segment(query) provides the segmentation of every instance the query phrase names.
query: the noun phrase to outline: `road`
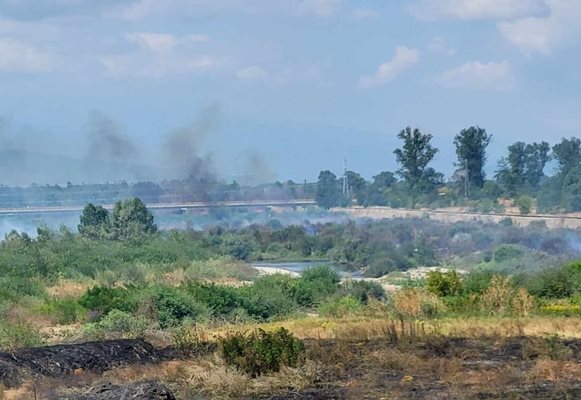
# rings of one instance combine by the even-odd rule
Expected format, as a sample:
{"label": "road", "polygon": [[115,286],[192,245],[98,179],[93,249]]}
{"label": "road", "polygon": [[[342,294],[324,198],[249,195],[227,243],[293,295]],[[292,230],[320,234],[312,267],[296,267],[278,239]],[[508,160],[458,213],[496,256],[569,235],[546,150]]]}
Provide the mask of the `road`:
{"label": "road", "polygon": [[[242,208],[265,207],[293,207],[312,206],[316,204],[314,200],[310,199],[298,199],[294,200],[269,200],[247,201],[206,202],[176,203],[155,203],[147,204],[147,207],[152,210],[169,210],[176,209],[180,210],[197,209],[203,209],[225,207]],[[0,215],[15,214],[35,214],[58,213],[79,213],[83,211],[84,206],[45,206],[41,207],[7,208],[0,208]],[[104,206],[104,208],[111,210],[115,205],[109,204]]]}

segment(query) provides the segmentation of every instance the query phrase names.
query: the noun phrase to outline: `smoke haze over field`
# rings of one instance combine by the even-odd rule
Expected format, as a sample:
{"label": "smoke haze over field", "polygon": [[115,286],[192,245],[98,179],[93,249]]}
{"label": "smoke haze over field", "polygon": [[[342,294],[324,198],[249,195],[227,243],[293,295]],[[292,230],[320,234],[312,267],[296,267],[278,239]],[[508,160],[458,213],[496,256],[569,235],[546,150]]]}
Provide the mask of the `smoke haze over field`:
{"label": "smoke haze over field", "polygon": [[[121,125],[102,112],[94,111],[89,114],[87,122],[79,129],[76,146],[62,142],[60,138],[49,133],[41,134],[30,128],[13,128],[8,117],[0,117],[0,167],[3,173],[0,183],[6,185],[19,185],[63,183],[70,181],[76,183],[96,183],[121,180],[134,181],[194,178],[206,182],[227,180],[213,160],[213,154],[205,149],[205,143],[210,136],[217,135],[221,117],[221,106],[215,103],[198,112],[190,123],[162,135],[159,146],[154,149],[148,149],[136,139],[136,135],[129,135]],[[258,184],[275,179],[276,175],[257,150],[238,152],[244,166],[243,174],[238,176],[246,183]]]}

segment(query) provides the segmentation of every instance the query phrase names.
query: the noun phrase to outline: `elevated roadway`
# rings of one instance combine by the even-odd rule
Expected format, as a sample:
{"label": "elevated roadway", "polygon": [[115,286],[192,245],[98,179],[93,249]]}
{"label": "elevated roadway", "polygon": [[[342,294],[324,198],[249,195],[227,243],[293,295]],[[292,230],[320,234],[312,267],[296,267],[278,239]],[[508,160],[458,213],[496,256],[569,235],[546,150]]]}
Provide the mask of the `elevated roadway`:
{"label": "elevated roadway", "polygon": [[[148,209],[153,210],[178,210],[201,209],[219,208],[223,207],[234,208],[250,208],[273,207],[296,207],[313,206],[317,203],[311,199],[297,199],[295,200],[264,200],[242,201],[208,202],[159,203],[153,203],[147,204]],[[35,214],[58,213],[81,213],[85,206],[43,206],[41,207],[1,208],[0,209],[0,215],[17,214]],[[107,204],[102,206],[109,210],[113,210],[114,204]]]}

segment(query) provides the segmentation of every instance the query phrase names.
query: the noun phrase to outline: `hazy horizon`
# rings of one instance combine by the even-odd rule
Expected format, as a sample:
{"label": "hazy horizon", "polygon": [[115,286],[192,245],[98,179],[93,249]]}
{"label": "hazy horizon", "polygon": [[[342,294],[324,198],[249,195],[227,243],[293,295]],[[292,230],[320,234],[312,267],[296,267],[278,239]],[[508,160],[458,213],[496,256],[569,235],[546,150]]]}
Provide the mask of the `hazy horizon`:
{"label": "hazy horizon", "polygon": [[450,177],[455,159],[453,138],[461,129],[478,124],[494,136],[486,170],[491,177],[507,146],[516,141],[549,141],[552,145],[564,137],[578,136],[581,129],[581,2],[566,0],[523,0],[476,2],[465,0],[409,0],[394,2],[331,0],[281,0],[264,3],[258,0],[109,0],[100,2],[47,0],[31,3],[0,0],[0,150],[4,156],[2,184],[19,184],[144,179],[182,178],[193,172],[251,184],[277,180],[314,181],[321,169],[341,172],[344,157],[350,168],[369,178],[383,170],[397,169],[393,149],[400,144],[395,135],[408,124],[434,136],[434,144],[441,149],[432,166]]}

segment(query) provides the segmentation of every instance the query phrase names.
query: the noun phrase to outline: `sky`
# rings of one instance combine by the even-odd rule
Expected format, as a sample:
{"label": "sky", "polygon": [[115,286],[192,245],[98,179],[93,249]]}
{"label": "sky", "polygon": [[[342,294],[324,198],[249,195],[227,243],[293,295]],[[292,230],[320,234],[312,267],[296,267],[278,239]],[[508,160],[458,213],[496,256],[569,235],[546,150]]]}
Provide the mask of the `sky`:
{"label": "sky", "polygon": [[[93,142],[108,126],[117,136],[104,156],[119,161],[127,156],[116,145],[131,147],[131,162],[156,167],[172,160],[157,156],[169,136],[181,131],[195,132],[196,137],[183,152],[193,151],[200,160],[209,160],[223,179],[237,179],[254,183],[263,180],[314,180],[323,168],[341,174],[345,158],[349,168],[369,178],[383,170],[397,170],[393,149],[399,145],[396,134],[408,125],[434,135],[433,143],[441,149],[433,165],[450,177],[454,169],[453,137],[462,129],[478,124],[494,136],[487,168],[490,175],[508,145],[518,140],[558,142],[561,138],[581,135],[581,0],[4,0],[0,0],[0,142],[1,150],[23,149],[34,153],[82,158],[96,154]],[[20,171],[18,183],[41,179],[51,180]],[[0,176],[0,183],[12,183],[10,165]],[[123,168],[115,168],[124,179]]]}

